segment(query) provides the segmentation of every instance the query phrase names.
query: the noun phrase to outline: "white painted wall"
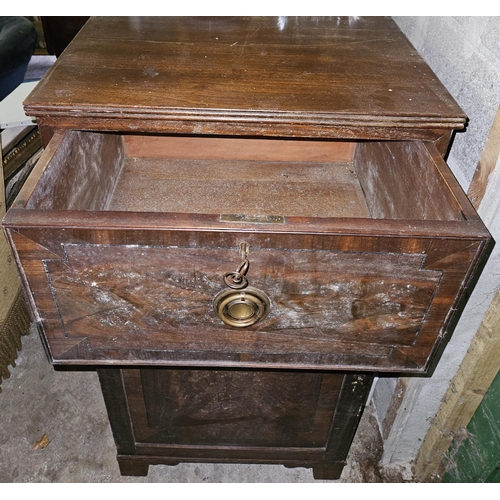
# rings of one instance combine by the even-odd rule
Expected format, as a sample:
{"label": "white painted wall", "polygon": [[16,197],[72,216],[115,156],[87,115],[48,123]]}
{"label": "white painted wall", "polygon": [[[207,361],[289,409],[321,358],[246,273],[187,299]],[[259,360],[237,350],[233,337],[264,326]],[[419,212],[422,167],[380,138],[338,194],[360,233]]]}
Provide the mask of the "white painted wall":
{"label": "white painted wall", "polygon": [[[500,103],[500,17],[437,17],[394,17],[395,21],[467,114],[470,121],[466,132],[457,134],[448,160],[451,169],[464,190],[468,189],[495,115]],[[456,372],[485,313],[500,285],[500,163],[479,209],[480,215],[497,242],[496,246],[433,376],[429,378],[413,378],[408,386],[407,391],[391,433],[386,441],[383,459],[383,464],[406,463],[414,460],[432,421],[438,410],[443,396]],[[386,380],[375,387],[373,400],[378,414],[379,422],[383,420],[391,389],[395,385]]]}
{"label": "white painted wall", "polygon": [[394,17],[395,21],[428,64],[469,117],[469,123],[465,132],[456,134],[449,158],[448,163],[464,190],[467,191],[492,123],[500,102],[500,17],[441,17]]}

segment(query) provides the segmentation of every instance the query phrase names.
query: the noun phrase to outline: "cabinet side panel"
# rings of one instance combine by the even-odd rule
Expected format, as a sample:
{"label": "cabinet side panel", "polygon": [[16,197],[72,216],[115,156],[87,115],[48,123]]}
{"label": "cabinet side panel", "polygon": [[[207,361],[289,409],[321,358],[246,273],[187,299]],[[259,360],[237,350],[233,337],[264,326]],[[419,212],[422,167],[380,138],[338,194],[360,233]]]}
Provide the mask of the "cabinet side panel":
{"label": "cabinet side panel", "polygon": [[133,454],[135,451],[135,441],[130,420],[128,404],[125,393],[122,374],[122,370],[113,368],[97,369],[101,387],[112,429],[113,436],[116,444],[118,453]]}
{"label": "cabinet side panel", "polygon": [[345,377],[340,396],[336,408],[335,414],[332,425],[326,452],[326,458],[328,462],[332,462],[345,459],[353,439],[373,381],[373,376],[364,374],[350,374]]}

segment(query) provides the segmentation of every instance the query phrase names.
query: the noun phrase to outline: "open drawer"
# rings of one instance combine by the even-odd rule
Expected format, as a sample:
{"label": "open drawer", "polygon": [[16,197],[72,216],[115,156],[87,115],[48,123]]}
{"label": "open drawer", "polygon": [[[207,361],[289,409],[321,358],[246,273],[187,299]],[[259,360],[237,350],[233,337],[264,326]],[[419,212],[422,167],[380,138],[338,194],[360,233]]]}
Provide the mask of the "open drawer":
{"label": "open drawer", "polygon": [[34,321],[38,324],[51,362],[61,364],[152,365],[309,368],[422,373],[428,370],[433,357],[454,325],[494,242],[433,144],[418,142],[359,142],[122,135],[73,131],[56,133],[3,223],[21,272]]}

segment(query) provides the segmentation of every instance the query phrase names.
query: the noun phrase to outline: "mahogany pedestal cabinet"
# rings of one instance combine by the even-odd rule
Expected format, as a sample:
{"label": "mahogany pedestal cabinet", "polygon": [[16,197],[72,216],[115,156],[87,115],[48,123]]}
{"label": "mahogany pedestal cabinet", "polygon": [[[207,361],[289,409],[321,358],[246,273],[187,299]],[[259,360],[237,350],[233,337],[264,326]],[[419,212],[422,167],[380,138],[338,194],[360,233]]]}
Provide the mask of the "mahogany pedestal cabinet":
{"label": "mahogany pedestal cabinet", "polygon": [[98,372],[123,475],[146,475],[149,465],[188,462],[278,463],[290,467],[312,467],[316,478],[339,478],[375,374],[428,374],[451,332],[494,242],[443,160],[454,130],[463,129],[467,117],[389,18],[112,18],[91,18],[25,102],[26,113],[37,117],[45,146],[43,155],[2,224],[18,263],[30,309],[51,364],[93,366]]}

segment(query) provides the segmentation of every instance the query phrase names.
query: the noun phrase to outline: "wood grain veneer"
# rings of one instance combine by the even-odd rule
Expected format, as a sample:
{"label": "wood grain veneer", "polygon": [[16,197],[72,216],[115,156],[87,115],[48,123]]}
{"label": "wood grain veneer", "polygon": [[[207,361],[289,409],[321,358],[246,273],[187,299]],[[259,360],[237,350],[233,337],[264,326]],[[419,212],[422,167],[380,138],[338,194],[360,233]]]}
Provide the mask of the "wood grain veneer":
{"label": "wood grain veneer", "polygon": [[90,19],[28,99],[24,107],[30,116],[37,116],[42,127],[200,134],[227,134],[240,136],[329,137],[386,139],[401,138],[437,140],[453,129],[462,129],[465,123],[465,115],[396,25],[390,18],[320,17],[252,17],[237,18],[189,17],[109,18],[104,17]]}

